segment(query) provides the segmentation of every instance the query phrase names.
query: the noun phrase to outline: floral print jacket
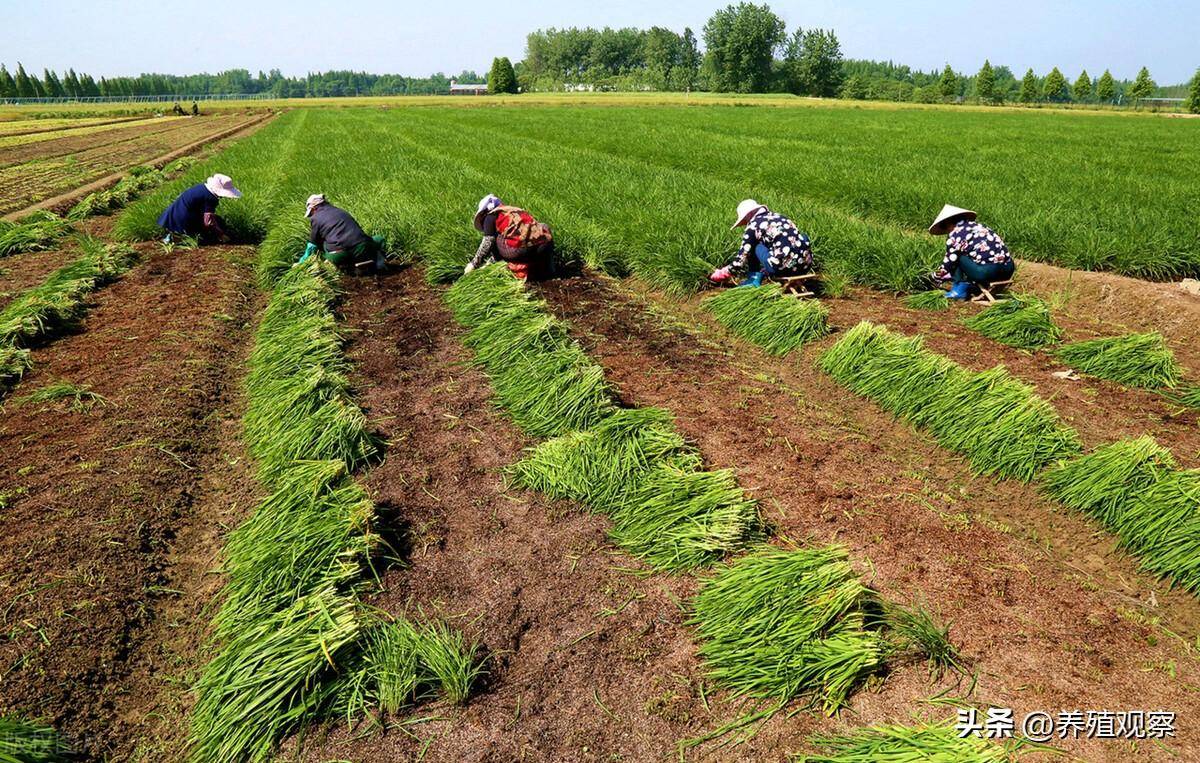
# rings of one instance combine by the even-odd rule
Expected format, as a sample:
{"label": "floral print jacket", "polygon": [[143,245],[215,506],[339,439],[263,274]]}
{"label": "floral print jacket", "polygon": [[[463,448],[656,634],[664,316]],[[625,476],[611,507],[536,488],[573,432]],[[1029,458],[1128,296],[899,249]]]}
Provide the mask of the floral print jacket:
{"label": "floral print jacket", "polygon": [[784,216],[764,209],[754,216],[746,225],[741,246],[730,267],[734,271],[744,271],[758,244],[766,246],[770,253],[768,258],[771,269],[783,273],[802,273],[812,268],[813,258],[810,240],[799,231],[793,222]]}
{"label": "floral print jacket", "polygon": [[935,279],[946,281],[951,279],[960,257],[968,257],[980,265],[1008,263],[1012,261],[1012,257],[1002,239],[994,231],[975,221],[963,220],[958,222],[948,236],[946,242],[946,254],[941,265],[934,274]]}

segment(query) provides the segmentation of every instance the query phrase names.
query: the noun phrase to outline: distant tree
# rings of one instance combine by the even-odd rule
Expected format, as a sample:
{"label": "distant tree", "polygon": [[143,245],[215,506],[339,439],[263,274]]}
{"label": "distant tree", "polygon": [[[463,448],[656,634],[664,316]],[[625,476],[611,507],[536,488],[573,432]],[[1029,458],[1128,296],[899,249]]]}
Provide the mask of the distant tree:
{"label": "distant tree", "polygon": [[88,97],[97,97],[102,95],[98,84],[90,74],[83,74],[80,81],[82,95]]}
{"label": "distant tree", "polygon": [[996,100],[996,90],[995,75],[989,60],[985,59],[985,62],[976,76],[975,80],[976,94],[980,101],[986,103],[994,103]]}
{"label": "distant tree", "polygon": [[705,62],[706,72],[713,90],[720,92],[765,92],[772,80],[774,52],[785,41],[785,23],[765,4],[759,5],[743,2],[717,11],[708,20],[703,31],[707,52]]}
{"label": "distant tree", "polygon": [[1046,78],[1043,89],[1043,93],[1046,99],[1052,102],[1063,102],[1070,100],[1070,95],[1067,82],[1064,76],[1058,68],[1054,67]]}
{"label": "distant tree", "polygon": [[66,96],[77,97],[82,95],[80,82],[77,74],[72,67],[63,80],[63,85]]}
{"label": "distant tree", "polygon": [[1103,103],[1113,103],[1116,97],[1116,87],[1114,79],[1109,70],[1107,68],[1102,75],[1097,81],[1096,93],[1099,101]]}
{"label": "distant tree", "polygon": [[1200,114],[1200,69],[1199,68],[1189,83],[1189,94],[1185,106],[1186,110],[1195,114]]}
{"label": "distant tree", "polygon": [[691,27],[686,27],[681,37],[680,60],[680,74],[677,81],[684,89],[689,91],[695,88],[699,74],[702,59],[699,52],[697,39]]}
{"label": "distant tree", "polygon": [[845,99],[860,100],[865,100],[868,96],[866,82],[858,75],[852,75],[845,80],[840,90],[840,97]]}
{"label": "distant tree", "polygon": [[1136,101],[1137,99],[1148,98],[1152,96],[1157,86],[1151,78],[1149,71],[1146,67],[1142,67],[1129,91],[1130,97]]}
{"label": "distant tree", "polygon": [[791,56],[789,76],[793,84],[789,89],[793,92],[821,97],[834,97],[839,94],[845,77],[844,64],[839,42],[833,30],[813,29],[804,31],[797,29],[789,42],[786,55]]}
{"label": "distant tree", "polygon": [[37,90],[31,79],[25,71],[22,64],[18,61],[18,66],[15,81],[17,96],[21,98],[30,98],[37,97]]}
{"label": "distant tree", "polygon": [[0,98],[9,98],[16,97],[17,93],[16,83],[4,64],[0,64]]}
{"label": "distant tree", "polygon": [[938,93],[943,100],[949,100],[958,95],[958,78],[949,64],[947,63],[940,76],[937,87]]}
{"label": "distant tree", "polygon": [[47,68],[44,68],[43,81],[43,89],[47,97],[61,97],[65,94],[62,85],[56,74]]}
{"label": "distant tree", "polygon": [[1031,103],[1040,100],[1040,94],[1038,90],[1038,83],[1037,78],[1032,69],[1028,69],[1022,80],[1019,96],[1020,103]]}
{"label": "distant tree", "polygon": [[493,61],[488,78],[488,89],[491,94],[516,94],[518,90],[516,75],[510,59],[506,57],[496,57]]}
{"label": "distant tree", "polygon": [[1091,101],[1092,95],[1093,84],[1085,68],[1081,73],[1072,87],[1072,96],[1075,101],[1081,103],[1086,103]]}

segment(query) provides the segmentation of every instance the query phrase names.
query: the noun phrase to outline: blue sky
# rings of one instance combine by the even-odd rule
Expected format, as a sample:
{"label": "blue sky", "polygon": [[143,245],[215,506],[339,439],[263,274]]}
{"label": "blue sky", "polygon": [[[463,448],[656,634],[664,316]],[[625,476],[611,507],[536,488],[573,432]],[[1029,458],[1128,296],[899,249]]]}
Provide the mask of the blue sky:
{"label": "blue sky", "polygon": [[[525,34],[535,28],[553,26],[691,26],[699,36],[706,19],[722,2],[619,0],[513,0],[498,3],[275,0],[140,2],[134,0],[0,1],[0,19],[5,30],[0,59],[11,67],[20,59],[28,68],[76,69],[105,76],[153,71],[179,74],[228,68],[280,69],[287,75],[334,68],[421,75],[437,71],[486,70],[494,54],[522,58]],[[1039,2],[1035,0],[996,2],[806,0],[768,3],[789,25],[834,27],[847,57],[889,59],[923,69],[939,68],[948,62],[962,71],[975,72],[986,57],[1021,74],[1028,66],[1042,74],[1057,65],[1072,79],[1085,67],[1094,77],[1108,67],[1116,77],[1132,78],[1144,64],[1161,85],[1187,81],[1200,64],[1200,3],[1189,0]]]}

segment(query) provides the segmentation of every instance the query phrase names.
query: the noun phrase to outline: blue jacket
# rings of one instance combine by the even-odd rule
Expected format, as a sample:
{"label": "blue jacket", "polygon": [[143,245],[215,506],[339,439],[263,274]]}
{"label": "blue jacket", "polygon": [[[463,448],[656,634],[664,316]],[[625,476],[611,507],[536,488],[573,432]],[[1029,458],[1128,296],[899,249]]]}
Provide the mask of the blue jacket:
{"label": "blue jacket", "polygon": [[205,187],[202,182],[183,191],[162,214],[158,220],[158,225],[170,232],[198,236],[204,229],[204,214],[215,211],[220,199]]}

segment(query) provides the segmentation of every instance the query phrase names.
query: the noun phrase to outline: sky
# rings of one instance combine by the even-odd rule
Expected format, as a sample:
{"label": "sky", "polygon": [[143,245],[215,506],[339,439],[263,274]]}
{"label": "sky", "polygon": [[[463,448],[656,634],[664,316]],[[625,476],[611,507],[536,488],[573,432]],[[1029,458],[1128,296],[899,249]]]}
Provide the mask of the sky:
{"label": "sky", "polygon": [[[523,57],[525,35],[536,28],[580,26],[693,27],[698,37],[709,15],[729,0],[665,0],[508,0],[491,3],[331,0],[197,0],[190,2],[140,2],[133,0],[0,0],[0,25],[4,30],[0,61],[13,68],[18,60],[31,70],[74,68],[98,76],[132,75],[144,72],[183,74],[243,67],[253,72],[278,68],[287,76],[336,68],[421,76],[440,71],[451,75],[470,68],[484,74],[494,56]],[[846,57],[891,60],[924,70],[939,69],[948,63],[961,72],[974,73],[986,57],[995,65],[1008,65],[1019,77],[1027,67],[1042,75],[1057,65],[1071,80],[1085,67],[1094,78],[1108,67],[1117,78],[1133,78],[1142,65],[1163,85],[1188,81],[1200,63],[1200,2],[1185,0],[1040,2],[1036,0],[938,1],[766,0],[789,26],[834,28]]]}

